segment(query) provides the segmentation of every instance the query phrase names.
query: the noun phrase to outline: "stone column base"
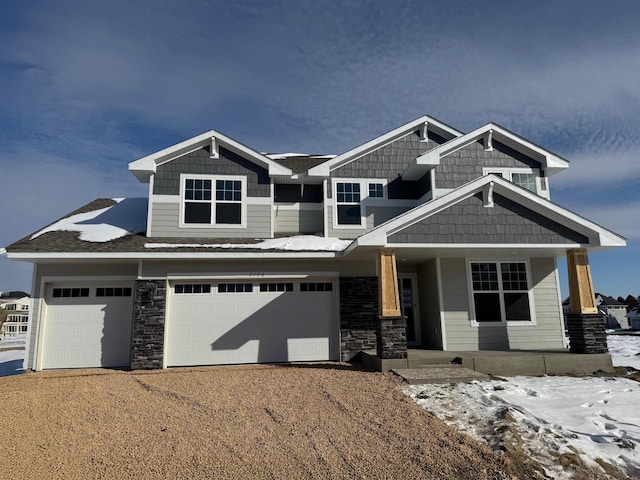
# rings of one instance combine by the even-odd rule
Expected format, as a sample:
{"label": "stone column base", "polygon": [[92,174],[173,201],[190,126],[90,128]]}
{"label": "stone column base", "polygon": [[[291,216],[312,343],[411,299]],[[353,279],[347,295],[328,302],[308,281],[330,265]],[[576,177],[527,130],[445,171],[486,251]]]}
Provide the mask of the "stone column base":
{"label": "stone column base", "polygon": [[397,359],[406,359],[407,357],[406,316],[378,317],[376,332],[376,353],[378,358],[382,360]]}
{"label": "stone column base", "polygon": [[597,314],[570,314],[566,316],[567,322],[568,333],[570,344],[570,349],[571,353],[594,354],[608,353],[606,335],[602,316]]}

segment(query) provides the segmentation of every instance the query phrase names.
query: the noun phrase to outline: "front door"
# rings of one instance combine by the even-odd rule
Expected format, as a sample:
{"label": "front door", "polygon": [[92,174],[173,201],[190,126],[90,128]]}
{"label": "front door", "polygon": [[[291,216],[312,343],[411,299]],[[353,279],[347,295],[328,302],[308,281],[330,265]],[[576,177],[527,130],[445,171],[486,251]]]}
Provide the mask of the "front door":
{"label": "front door", "polygon": [[417,346],[421,344],[419,324],[419,317],[417,297],[415,289],[416,289],[417,279],[415,275],[399,275],[398,279],[400,294],[401,314],[406,317],[407,331],[407,346]]}

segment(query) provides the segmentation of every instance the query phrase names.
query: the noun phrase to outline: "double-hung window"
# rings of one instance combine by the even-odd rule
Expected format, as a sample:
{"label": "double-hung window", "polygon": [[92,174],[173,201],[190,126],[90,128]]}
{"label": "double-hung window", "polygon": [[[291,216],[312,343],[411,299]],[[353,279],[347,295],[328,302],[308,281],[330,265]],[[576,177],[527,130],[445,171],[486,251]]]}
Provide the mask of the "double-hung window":
{"label": "double-hung window", "polygon": [[211,177],[194,176],[194,177],[183,177],[183,225],[243,225],[243,199],[245,195],[244,179],[236,177]]}
{"label": "double-hung window", "polygon": [[532,321],[531,313],[529,283],[527,276],[527,266],[525,262],[470,262],[473,303],[476,323],[491,322]]}
{"label": "double-hung window", "polygon": [[336,182],[335,187],[337,215],[337,225],[362,225],[361,185],[360,182]]}

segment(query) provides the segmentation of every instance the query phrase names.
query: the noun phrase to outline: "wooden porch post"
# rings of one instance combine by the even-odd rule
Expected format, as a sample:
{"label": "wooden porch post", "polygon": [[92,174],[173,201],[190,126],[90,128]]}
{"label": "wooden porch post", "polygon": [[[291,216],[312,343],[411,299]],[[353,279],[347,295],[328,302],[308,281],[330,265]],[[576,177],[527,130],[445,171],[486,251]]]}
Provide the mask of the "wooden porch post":
{"label": "wooden porch post", "polygon": [[396,262],[395,253],[393,249],[381,249],[379,253],[378,263],[379,285],[379,315],[382,317],[397,317],[401,315]]}
{"label": "wooden porch post", "polygon": [[608,352],[606,335],[603,318],[598,313],[595,297],[595,293],[586,249],[569,249],[567,253],[567,262],[570,293],[570,314],[566,315],[566,320],[571,352],[585,354],[604,354]]}
{"label": "wooden porch post", "polygon": [[380,366],[380,370],[384,371],[395,368],[408,368],[406,329],[406,319],[401,312],[395,253],[393,249],[380,249],[378,257],[378,269],[379,313],[376,331],[376,352]]}
{"label": "wooden porch post", "polygon": [[567,258],[568,274],[570,297],[570,306],[572,314],[597,314],[597,309],[595,295],[589,264],[588,257],[586,249],[572,249],[567,251]]}

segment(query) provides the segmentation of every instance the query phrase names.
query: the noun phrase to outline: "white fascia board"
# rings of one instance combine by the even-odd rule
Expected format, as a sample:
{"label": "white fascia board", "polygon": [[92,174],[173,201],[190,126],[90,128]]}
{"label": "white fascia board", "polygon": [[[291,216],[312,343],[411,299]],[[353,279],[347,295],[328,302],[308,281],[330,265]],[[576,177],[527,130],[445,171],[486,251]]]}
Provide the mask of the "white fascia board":
{"label": "white fascia board", "polygon": [[431,117],[425,115],[415,120],[373,139],[335,157],[330,160],[308,170],[308,176],[318,176],[329,177],[331,170],[336,168],[349,161],[354,160],[402,137],[414,131],[426,123],[432,125],[457,137],[463,133]]}
{"label": "white fascia board", "polygon": [[293,174],[290,169],[279,164],[253,149],[221,133],[214,130],[210,130],[201,134],[169,147],[129,163],[128,169],[142,182],[146,183],[149,176],[155,172],[157,164],[164,161],[168,161],[188,153],[190,148],[213,138],[220,144],[239,154],[243,154],[256,163],[268,169],[270,175],[282,175],[289,176]]}
{"label": "white fascia board", "polygon": [[[418,165],[439,165],[440,159],[480,139],[490,130],[492,130],[494,139],[511,147],[517,150],[522,150],[517,147],[524,147],[524,149],[534,153],[539,157],[538,159],[545,167],[549,176],[569,167],[569,162],[561,157],[549,151],[544,149],[498,125],[489,123],[473,131],[449,141],[417,158],[415,163]],[[528,153],[524,151],[522,153]]]}
{"label": "white fascia board", "polygon": [[0,255],[6,254],[7,253],[5,248],[0,248]]}
{"label": "white fascia board", "polygon": [[272,259],[303,258],[336,258],[342,256],[342,252],[153,252],[147,253],[143,252],[101,253],[19,253],[8,253],[10,259],[27,261],[68,260],[80,261],[89,260],[112,260],[116,259],[127,260],[137,260],[152,259],[156,260],[193,259],[261,259],[265,258]]}

